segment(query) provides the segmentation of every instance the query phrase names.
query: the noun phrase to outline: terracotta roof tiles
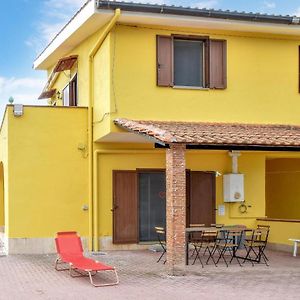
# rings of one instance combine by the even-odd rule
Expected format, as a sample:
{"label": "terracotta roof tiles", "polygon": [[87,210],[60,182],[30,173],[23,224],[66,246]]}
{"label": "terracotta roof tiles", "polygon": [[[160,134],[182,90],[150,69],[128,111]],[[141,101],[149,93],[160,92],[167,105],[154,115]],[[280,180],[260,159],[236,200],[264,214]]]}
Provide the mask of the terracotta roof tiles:
{"label": "terracotta roof tiles", "polygon": [[113,120],[115,124],[127,130],[138,134],[142,134],[166,144],[173,143],[180,143],[200,145],[230,145],[253,146],[261,146],[300,147],[300,126],[268,124],[252,124],[230,123],[217,123],[195,122],[154,121],[120,119]]}

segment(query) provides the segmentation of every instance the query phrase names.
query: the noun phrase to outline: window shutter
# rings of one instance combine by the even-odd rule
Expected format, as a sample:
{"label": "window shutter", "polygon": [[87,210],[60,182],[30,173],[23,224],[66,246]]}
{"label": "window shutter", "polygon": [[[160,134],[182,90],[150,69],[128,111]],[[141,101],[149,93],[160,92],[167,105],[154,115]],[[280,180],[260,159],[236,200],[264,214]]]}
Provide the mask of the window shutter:
{"label": "window shutter", "polygon": [[209,87],[213,89],[225,89],[227,86],[227,68],[226,41],[224,40],[210,40],[210,47],[209,51],[210,55],[210,59],[209,78],[210,78]]}
{"label": "window shutter", "polygon": [[172,67],[173,63],[172,54],[172,37],[170,36],[157,36],[157,85],[160,86],[172,86],[173,84],[173,72]]}

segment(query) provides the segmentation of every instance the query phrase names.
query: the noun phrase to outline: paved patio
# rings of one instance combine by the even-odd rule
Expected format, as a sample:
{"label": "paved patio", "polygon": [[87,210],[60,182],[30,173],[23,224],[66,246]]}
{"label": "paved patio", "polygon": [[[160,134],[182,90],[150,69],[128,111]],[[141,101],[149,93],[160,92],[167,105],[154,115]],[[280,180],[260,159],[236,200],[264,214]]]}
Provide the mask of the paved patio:
{"label": "paved patio", "polygon": [[179,299],[262,299],[299,299],[300,291],[300,257],[294,258],[288,253],[273,252],[269,251],[270,267],[263,265],[257,265],[253,267],[248,263],[241,268],[236,263],[226,268],[225,264],[220,264],[217,268],[211,264],[202,269],[199,263],[193,266],[188,266],[186,277],[170,277],[166,275],[165,266],[155,262],[159,254],[149,251],[116,251],[101,255],[92,256],[102,261],[117,266],[120,278],[120,285],[111,287],[97,288],[92,287],[87,278],[70,278],[67,272],[58,272],[53,269],[54,255],[17,255],[5,257],[0,257],[0,299],[94,299],[123,299],[170,299],[174,300]]}

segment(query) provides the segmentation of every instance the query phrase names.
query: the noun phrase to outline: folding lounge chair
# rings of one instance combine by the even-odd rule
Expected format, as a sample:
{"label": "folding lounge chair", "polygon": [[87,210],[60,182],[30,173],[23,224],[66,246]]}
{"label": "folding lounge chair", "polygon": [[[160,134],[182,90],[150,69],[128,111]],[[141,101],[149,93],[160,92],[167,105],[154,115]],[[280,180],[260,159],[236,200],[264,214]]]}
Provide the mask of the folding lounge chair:
{"label": "folding lounge chair", "polygon": [[[89,276],[91,284],[96,287],[116,285],[120,282],[115,268],[89,258],[83,257],[83,250],[81,240],[76,232],[58,232],[55,240],[57,252],[58,256],[55,262],[55,270],[60,271],[69,270],[69,272],[72,277],[85,276]],[[114,272],[116,279],[114,282],[108,283],[96,284],[93,280],[93,276],[100,272],[109,272],[107,271]],[[67,267],[60,267],[60,265],[64,265]]]}

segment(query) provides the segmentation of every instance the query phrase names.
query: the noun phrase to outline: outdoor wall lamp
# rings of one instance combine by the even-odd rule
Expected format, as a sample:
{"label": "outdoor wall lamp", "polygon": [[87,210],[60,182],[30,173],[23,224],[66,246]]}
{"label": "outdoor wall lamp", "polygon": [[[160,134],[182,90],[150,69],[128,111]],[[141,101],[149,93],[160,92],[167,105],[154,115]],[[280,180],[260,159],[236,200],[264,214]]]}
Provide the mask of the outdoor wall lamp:
{"label": "outdoor wall lamp", "polygon": [[56,95],[57,100],[62,100],[62,94],[58,91],[57,90]]}
{"label": "outdoor wall lamp", "polygon": [[23,115],[24,111],[23,106],[23,104],[14,104],[13,107],[13,113],[15,117],[19,117]]}

